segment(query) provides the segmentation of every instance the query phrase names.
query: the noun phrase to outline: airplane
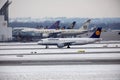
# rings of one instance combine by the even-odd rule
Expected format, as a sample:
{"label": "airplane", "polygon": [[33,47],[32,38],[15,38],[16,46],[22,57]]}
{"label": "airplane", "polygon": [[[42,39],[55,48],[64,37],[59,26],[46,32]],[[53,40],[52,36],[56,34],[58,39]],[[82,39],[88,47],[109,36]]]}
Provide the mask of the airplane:
{"label": "airplane", "polygon": [[73,29],[76,23],[75,21],[72,23],[71,28],[65,29],[66,30],[61,30],[61,31],[60,35],[59,33],[60,37],[76,37],[78,35],[83,34],[87,32],[88,32],[88,27],[91,21],[91,19],[87,20],[79,29]]}
{"label": "airplane", "polygon": [[88,27],[90,23],[91,20],[90,19],[88,20],[83,24],[81,28],[77,29],[40,29],[30,30],[26,29],[22,30],[23,34],[25,32],[32,32],[30,31],[34,32],[33,31],[36,33],[42,33],[42,37],[44,38],[48,38],[52,37],[56,38],[57,37],[63,37],[70,36],[74,36],[85,33],[86,32],[88,32]]}
{"label": "airplane", "polygon": [[102,28],[100,27],[98,28],[97,29],[92,35],[90,38],[52,38],[40,39],[42,40],[38,41],[38,45],[46,45],[46,48],[48,48],[48,45],[57,45],[58,48],[62,48],[66,46],[68,47],[66,48],[70,48],[70,45],[81,45],[93,43],[98,41],[102,40],[100,37]]}
{"label": "airplane", "polygon": [[[41,35],[42,34],[35,31],[39,29],[34,28],[22,27],[17,28],[19,27],[17,27],[12,29],[14,30],[11,32],[13,32],[13,36],[15,40],[19,39],[20,41],[23,40],[28,40],[26,41],[30,40],[31,42],[32,39],[42,37]],[[59,26],[60,22],[59,20],[54,23],[48,28],[46,29],[55,29]],[[25,31],[24,32],[24,30],[25,30]]]}

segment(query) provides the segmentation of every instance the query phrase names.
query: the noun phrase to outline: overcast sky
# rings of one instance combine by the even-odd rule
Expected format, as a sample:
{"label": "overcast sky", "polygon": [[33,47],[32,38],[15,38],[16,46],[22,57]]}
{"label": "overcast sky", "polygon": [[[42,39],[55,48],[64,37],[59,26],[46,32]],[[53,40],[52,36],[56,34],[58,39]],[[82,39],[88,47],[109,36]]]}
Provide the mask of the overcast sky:
{"label": "overcast sky", "polygon": [[[92,18],[96,18],[113,17],[120,17],[120,0],[9,0],[13,2],[12,3],[9,8],[9,14],[11,18],[20,17],[31,17],[35,18],[52,17],[79,17]],[[6,1],[4,0],[0,0],[0,5]]]}

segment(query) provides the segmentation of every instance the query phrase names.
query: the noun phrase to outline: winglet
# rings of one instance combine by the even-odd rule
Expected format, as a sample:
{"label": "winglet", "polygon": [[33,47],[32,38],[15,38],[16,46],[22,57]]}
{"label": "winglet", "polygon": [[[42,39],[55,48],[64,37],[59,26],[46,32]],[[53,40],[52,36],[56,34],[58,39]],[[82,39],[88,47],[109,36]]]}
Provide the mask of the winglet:
{"label": "winglet", "polygon": [[90,38],[100,38],[101,33],[102,29],[102,27],[98,27],[96,31],[94,32]]}

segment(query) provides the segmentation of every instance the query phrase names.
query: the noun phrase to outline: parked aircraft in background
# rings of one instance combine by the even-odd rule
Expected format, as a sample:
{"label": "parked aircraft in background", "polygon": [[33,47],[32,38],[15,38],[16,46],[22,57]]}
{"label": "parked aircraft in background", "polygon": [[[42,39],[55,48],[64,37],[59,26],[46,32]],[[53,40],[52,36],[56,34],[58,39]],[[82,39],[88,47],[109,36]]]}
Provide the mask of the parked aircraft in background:
{"label": "parked aircraft in background", "polygon": [[38,29],[34,28],[23,28],[25,27],[21,28],[14,28],[13,30],[13,34],[14,40],[21,41],[37,41],[42,38],[48,38],[53,37],[51,38],[64,37],[76,37],[76,35],[82,34],[88,31],[88,27],[90,23],[91,20],[90,19],[86,21],[83,25],[83,26],[78,29],[72,29],[73,28],[74,28],[76,22],[74,21],[71,26],[71,29],[69,29],[55,29],[59,27],[60,21],[56,21],[54,24],[49,27],[49,29],[47,28],[43,29],[45,28]]}
{"label": "parked aircraft in background", "polygon": [[43,38],[54,37],[54,38],[59,37],[73,36],[75,36],[81,34],[82,34],[88,31],[88,27],[90,23],[91,20],[90,19],[86,21],[83,25],[83,26],[78,29],[37,29],[31,30],[25,29],[20,32],[26,33],[25,32],[29,33],[30,32],[41,33]]}
{"label": "parked aircraft in background", "polygon": [[72,25],[73,27],[70,29],[61,30],[61,33],[57,35],[59,35],[61,37],[76,37],[78,35],[88,32],[88,27],[91,21],[90,19],[88,20],[78,29],[71,29],[74,28],[74,27],[76,23],[77,22],[73,22]]}
{"label": "parked aircraft in background", "polygon": [[97,28],[97,29],[92,35],[90,38],[51,38],[41,39],[38,43],[38,45],[46,45],[46,48],[48,48],[48,45],[57,45],[58,48],[62,48],[66,46],[68,47],[66,48],[70,48],[70,45],[81,45],[93,43],[97,41],[100,41],[102,39],[100,37],[101,33],[101,29],[103,28]]}
{"label": "parked aircraft in background", "polygon": [[[13,28],[13,32],[12,30],[13,34],[13,36],[15,40],[24,41],[24,40],[29,41],[31,41],[34,37],[34,39],[39,38],[40,40],[40,36],[42,39],[42,33],[39,33],[35,31],[40,29],[33,28],[23,27],[19,27],[17,28]],[[59,27],[60,21],[59,20],[57,21],[50,26],[51,27],[45,28],[48,29],[57,29],[55,28]],[[25,31],[24,32],[24,30],[25,30]]]}

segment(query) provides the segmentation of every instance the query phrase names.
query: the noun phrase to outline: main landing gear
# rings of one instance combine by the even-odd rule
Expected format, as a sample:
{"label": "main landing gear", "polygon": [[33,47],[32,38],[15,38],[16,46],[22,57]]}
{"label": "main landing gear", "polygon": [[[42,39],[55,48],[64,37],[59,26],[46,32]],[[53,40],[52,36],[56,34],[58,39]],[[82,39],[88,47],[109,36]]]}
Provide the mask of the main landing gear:
{"label": "main landing gear", "polygon": [[46,48],[47,50],[48,46],[47,44],[45,48]]}
{"label": "main landing gear", "polygon": [[70,48],[69,44],[68,46],[67,44],[67,48]]}

